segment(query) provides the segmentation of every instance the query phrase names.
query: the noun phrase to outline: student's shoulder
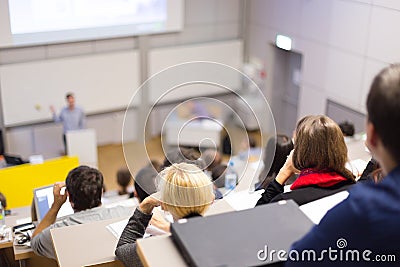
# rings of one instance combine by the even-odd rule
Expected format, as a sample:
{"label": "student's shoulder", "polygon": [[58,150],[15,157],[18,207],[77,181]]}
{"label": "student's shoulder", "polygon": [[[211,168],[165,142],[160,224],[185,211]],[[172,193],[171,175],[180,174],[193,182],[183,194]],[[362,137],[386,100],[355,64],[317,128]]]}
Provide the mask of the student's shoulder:
{"label": "student's shoulder", "polygon": [[354,185],[349,191],[349,195],[348,200],[352,202],[352,205],[362,206],[365,209],[369,209],[373,210],[379,207],[390,205],[400,197],[400,193],[394,188],[390,181],[383,181],[377,184],[372,181]]}

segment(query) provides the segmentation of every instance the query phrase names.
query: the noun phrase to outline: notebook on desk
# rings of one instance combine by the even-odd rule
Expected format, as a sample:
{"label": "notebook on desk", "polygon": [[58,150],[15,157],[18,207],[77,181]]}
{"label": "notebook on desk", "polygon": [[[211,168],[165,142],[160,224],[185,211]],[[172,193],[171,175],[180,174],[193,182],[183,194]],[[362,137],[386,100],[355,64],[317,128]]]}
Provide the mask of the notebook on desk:
{"label": "notebook on desk", "polygon": [[[300,238],[310,230],[313,224],[309,218],[301,211],[296,203],[290,200],[256,207],[252,209],[206,217],[193,218],[183,223],[173,223],[171,227],[172,239],[189,266],[197,266],[201,267],[214,266],[234,267],[235,266],[263,266],[273,264],[279,264],[281,260],[277,258],[276,254],[271,260],[268,256],[265,260],[265,253],[258,251],[267,249],[266,254],[272,250],[283,250],[288,251],[292,243]],[[260,255],[261,259],[257,256]]]}
{"label": "notebook on desk", "polygon": [[[53,185],[48,185],[50,186],[46,186],[34,189],[34,203],[38,222],[39,221],[40,222],[44,217],[50,208],[54,201],[53,189]],[[67,200],[62,206],[59,211],[57,215],[57,219],[58,218],[68,215],[73,214],[74,212],[68,200],[67,198]]]}

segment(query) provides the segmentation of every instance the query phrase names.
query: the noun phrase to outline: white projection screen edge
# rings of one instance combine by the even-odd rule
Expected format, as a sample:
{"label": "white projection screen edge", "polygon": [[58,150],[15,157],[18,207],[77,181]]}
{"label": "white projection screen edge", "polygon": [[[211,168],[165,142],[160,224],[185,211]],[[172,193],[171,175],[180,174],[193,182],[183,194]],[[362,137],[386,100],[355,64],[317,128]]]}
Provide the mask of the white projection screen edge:
{"label": "white projection screen edge", "polygon": [[184,0],[178,0],[77,0],[38,0],[0,0],[0,44],[1,48],[57,43],[61,43],[112,38],[142,35],[172,32],[180,31],[183,27]]}

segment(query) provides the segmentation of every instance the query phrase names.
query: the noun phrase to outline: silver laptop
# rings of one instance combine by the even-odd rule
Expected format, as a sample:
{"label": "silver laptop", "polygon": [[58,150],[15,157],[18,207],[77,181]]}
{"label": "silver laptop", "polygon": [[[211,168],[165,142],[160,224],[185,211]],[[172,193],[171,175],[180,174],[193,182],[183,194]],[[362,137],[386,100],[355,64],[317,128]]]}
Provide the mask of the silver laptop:
{"label": "silver laptop", "polygon": [[[34,189],[34,203],[36,211],[37,218],[39,222],[42,220],[47,213],[54,201],[53,190],[53,185],[48,185],[50,186],[46,186]],[[67,198],[67,200],[62,206],[57,215],[57,219],[58,218],[68,215],[73,214],[74,212],[68,200]]]}

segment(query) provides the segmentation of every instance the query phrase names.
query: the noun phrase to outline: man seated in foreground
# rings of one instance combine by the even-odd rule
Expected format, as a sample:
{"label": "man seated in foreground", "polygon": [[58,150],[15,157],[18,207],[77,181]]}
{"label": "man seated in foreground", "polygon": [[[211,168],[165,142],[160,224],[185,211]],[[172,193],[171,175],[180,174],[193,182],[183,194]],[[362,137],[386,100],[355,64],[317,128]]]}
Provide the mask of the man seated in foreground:
{"label": "man seated in foreground", "polygon": [[[108,219],[122,217],[127,217],[131,215],[131,208],[119,206],[110,208],[101,207],[101,200],[103,184],[103,176],[99,170],[86,166],[81,166],[74,169],[69,172],[65,182],[61,182],[55,183],[53,189],[54,201],[50,209],[34,231],[31,246],[33,250],[36,254],[50,258],[56,259],[55,252],[53,247],[50,229]],[[56,221],[58,212],[67,199],[69,196],[69,201],[75,213],[71,215],[63,217]],[[61,194],[61,189],[66,186],[65,194]]]}
{"label": "man seated in foreground", "polygon": [[400,234],[398,227],[400,223],[400,130],[399,124],[400,120],[400,64],[395,64],[384,69],[376,76],[371,86],[367,100],[368,121],[366,127],[367,138],[366,144],[372,155],[380,164],[385,177],[380,183],[376,184],[372,182],[355,185],[350,191],[349,197],[328,212],[318,225],[313,228],[308,234],[294,244],[288,255],[287,266],[399,266],[400,262],[399,244]]}

